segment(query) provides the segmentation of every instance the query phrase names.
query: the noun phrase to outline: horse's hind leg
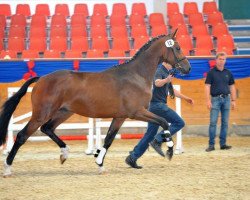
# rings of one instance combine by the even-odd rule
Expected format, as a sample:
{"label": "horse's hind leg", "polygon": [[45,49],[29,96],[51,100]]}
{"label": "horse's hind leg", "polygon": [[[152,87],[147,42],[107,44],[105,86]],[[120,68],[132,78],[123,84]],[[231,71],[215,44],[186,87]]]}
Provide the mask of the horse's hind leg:
{"label": "horse's hind leg", "polygon": [[60,160],[62,165],[66,160],[68,157],[68,148],[66,145],[54,132],[57,126],[58,126],[66,120],[71,116],[74,114],[65,109],[61,109],[56,112],[56,113],[50,120],[43,125],[41,127],[41,131],[51,138],[61,149],[61,151]]}
{"label": "horse's hind leg", "polygon": [[31,119],[28,123],[17,135],[16,140],[9,154],[8,155],[4,165],[4,177],[12,175],[11,174],[11,170],[10,168],[12,164],[17,152],[21,146],[25,143],[30,136],[41,126],[42,122],[35,120]]}
{"label": "horse's hind leg", "polygon": [[108,149],[111,145],[117,133],[125,120],[125,118],[114,118],[110,126],[107,134],[105,138],[103,148],[101,150],[97,150],[97,153],[95,155],[96,159],[96,163],[100,166],[99,171],[101,174],[104,170],[103,165],[104,159]]}

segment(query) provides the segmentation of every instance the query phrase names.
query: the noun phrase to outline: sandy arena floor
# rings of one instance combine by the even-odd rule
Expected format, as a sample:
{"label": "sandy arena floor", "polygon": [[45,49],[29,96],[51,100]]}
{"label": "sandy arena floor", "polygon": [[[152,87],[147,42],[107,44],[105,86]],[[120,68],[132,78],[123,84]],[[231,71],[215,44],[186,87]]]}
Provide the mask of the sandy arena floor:
{"label": "sandy arena floor", "polygon": [[[154,199],[191,200],[195,199],[200,200],[245,200],[250,199],[250,137],[230,137],[227,143],[233,145],[233,149],[228,151],[219,150],[217,145],[217,150],[206,154],[204,150],[207,145],[207,138],[201,137],[186,137],[183,141],[186,152],[180,155],[175,155],[171,162],[159,156],[150,148],[138,162],[138,164],[143,165],[143,169],[139,170],[130,168],[125,164],[124,160],[128,153],[136,144],[137,140],[116,140],[106,156],[105,165],[107,173],[103,175],[98,175],[98,169],[93,157],[83,154],[87,146],[87,141],[65,141],[70,147],[70,153],[69,158],[62,166],[59,162],[59,149],[53,142],[27,142],[20,150],[17,155],[13,165],[13,176],[9,178],[4,178],[0,177],[0,200],[45,199],[58,199],[62,200],[67,199],[79,200],[83,199],[108,200],[115,199],[124,200]],[[5,156],[1,155],[0,160],[3,163]]]}

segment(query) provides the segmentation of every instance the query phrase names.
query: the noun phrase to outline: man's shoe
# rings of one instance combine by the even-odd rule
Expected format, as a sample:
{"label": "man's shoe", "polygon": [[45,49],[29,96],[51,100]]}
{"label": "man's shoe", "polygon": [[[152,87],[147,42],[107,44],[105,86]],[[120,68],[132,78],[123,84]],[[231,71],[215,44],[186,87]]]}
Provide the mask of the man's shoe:
{"label": "man's shoe", "polygon": [[162,143],[160,143],[155,139],[151,142],[150,143],[150,144],[155,151],[160,155],[163,157],[165,157],[164,152],[163,152],[161,147],[162,145]]}
{"label": "man's shoe", "polygon": [[222,150],[228,150],[232,148],[232,146],[226,145],[227,144],[223,145],[219,148]]}
{"label": "man's shoe", "polygon": [[137,169],[141,169],[142,167],[143,166],[138,166],[136,162],[136,160],[132,159],[131,155],[127,156],[127,158],[125,160],[126,164],[127,164],[131,167]]}
{"label": "man's shoe", "polygon": [[206,152],[210,152],[214,150],[215,150],[214,146],[209,146],[206,150]]}
{"label": "man's shoe", "polygon": [[169,147],[166,153],[166,157],[170,160],[171,160],[173,156],[173,151],[174,153],[173,148],[174,147]]}

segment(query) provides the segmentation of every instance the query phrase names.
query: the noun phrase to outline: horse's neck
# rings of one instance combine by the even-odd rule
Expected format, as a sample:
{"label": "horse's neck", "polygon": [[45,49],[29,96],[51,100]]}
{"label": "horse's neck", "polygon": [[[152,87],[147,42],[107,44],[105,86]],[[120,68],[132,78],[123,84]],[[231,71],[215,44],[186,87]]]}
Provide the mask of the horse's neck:
{"label": "horse's neck", "polygon": [[152,57],[154,56],[147,55],[147,52],[143,52],[144,56],[140,57],[136,60],[136,71],[139,75],[143,77],[149,81],[152,82],[159,62],[159,59],[156,57]]}

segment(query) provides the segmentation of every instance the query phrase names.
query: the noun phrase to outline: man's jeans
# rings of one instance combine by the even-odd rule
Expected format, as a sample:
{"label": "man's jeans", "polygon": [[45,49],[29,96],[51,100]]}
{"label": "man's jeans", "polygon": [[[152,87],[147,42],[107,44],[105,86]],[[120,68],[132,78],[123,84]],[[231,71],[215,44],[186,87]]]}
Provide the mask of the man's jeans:
{"label": "man's jeans", "polygon": [[212,100],[212,108],[210,112],[210,116],[209,135],[209,146],[214,146],[215,144],[216,131],[219,112],[221,112],[221,120],[220,139],[220,146],[222,146],[226,144],[226,140],[228,129],[228,124],[230,109],[230,96],[228,96],[224,98],[218,97],[212,97],[211,102]]}
{"label": "man's jeans", "polygon": [[[172,136],[174,134],[185,126],[185,124],[183,120],[175,111],[170,108],[164,103],[153,103],[151,102],[148,110],[155,114],[164,118],[167,122],[171,123],[169,130]],[[150,142],[154,139],[155,135],[157,134],[156,138],[160,143],[163,139],[162,134],[164,134],[164,130],[162,130],[158,135],[157,133],[159,126],[158,124],[152,123],[149,122],[148,125],[147,130],[143,137],[135,147],[133,151],[131,153],[131,157],[135,160],[142,156],[148,147]]]}

